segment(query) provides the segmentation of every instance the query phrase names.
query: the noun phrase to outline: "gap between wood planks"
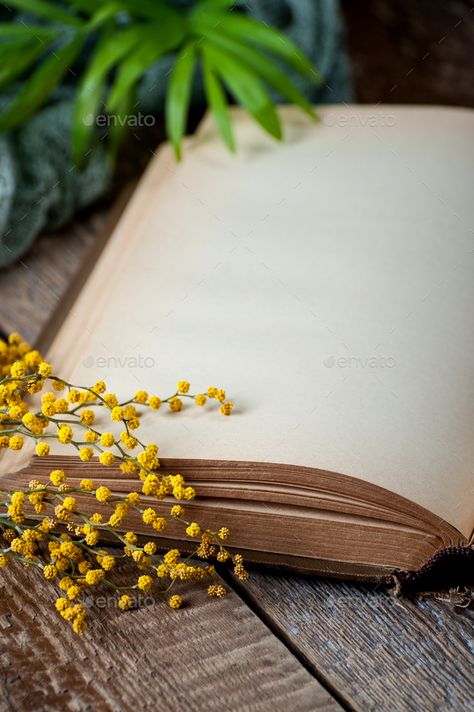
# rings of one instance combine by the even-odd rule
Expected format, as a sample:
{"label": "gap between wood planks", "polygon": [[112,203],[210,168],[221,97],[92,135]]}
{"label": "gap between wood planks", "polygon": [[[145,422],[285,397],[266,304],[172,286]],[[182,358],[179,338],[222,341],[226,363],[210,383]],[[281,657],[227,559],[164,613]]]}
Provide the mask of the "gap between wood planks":
{"label": "gap between wood planks", "polygon": [[339,704],[346,712],[360,712],[360,708],[355,706],[332,682],[322,671],[317,668],[314,664],[298,647],[294,645],[284,628],[280,627],[259,603],[248,588],[229,570],[224,567],[218,567],[219,574],[241,599],[264,624],[270,631],[288,650],[298,661],[326,690]]}

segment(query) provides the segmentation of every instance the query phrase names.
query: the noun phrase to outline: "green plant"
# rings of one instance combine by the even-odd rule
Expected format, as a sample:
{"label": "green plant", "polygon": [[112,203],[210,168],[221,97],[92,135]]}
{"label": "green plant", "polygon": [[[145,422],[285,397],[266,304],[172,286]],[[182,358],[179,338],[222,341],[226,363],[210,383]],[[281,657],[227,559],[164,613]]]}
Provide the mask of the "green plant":
{"label": "green plant", "polygon": [[111,151],[116,150],[126,130],[126,116],[133,112],[138,82],[145,71],[167,53],[176,53],[176,59],[167,89],[165,113],[167,133],[180,159],[182,141],[186,128],[193,78],[197,67],[201,68],[206,97],[222,137],[229,149],[234,151],[234,142],[228,108],[228,93],[251,114],[264,130],[278,140],[282,137],[280,121],[268,88],[272,88],[313,117],[312,107],[280,67],[281,63],[318,80],[311,63],[286,36],[234,9],[232,0],[198,0],[188,12],[175,9],[162,0],[65,0],[61,4],[50,0],[9,0],[9,6],[38,18],[38,24],[0,23],[0,90],[7,88],[29,73],[0,116],[0,130],[11,130],[32,115],[64,80],[87,43],[92,49],[80,77],[75,103],[73,127],[73,160],[78,164],[91,144],[95,116],[102,110],[123,119],[113,123],[110,132]]}

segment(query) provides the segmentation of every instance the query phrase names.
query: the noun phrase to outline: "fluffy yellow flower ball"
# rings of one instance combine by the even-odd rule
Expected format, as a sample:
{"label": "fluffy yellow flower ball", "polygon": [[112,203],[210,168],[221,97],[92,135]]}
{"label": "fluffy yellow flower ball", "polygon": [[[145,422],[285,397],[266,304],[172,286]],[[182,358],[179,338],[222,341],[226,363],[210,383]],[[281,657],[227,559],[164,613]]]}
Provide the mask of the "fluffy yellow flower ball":
{"label": "fluffy yellow flower ball", "polygon": [[12,377],[16,378],[20,378],[26,375],[26,369],[24,363],[20,361],[17,361],[12,364],[10,369],[10,373]]}
{"label": "fluffy yellow flower ball", "polygon": [[18,435],[13,435],[15,436],[10,437],[8,443],[10,449],[16,451],[21,450],[23,446],[24,442],[22,437]]}
{"label": "fluffy yellow flower ball", "polygon": [[223,415],[228,416],[231,414],[233,407],[233,403],[229,401],[223,403],[220,408],[220,411]]}
{"label": "fluffy yellow flower ball", "polygon": [[97,381],[91,390],[95,393],[99,394],[103,394],[106,390],[106,386],[105,382],[101,381]]}
{"label": "fluffy yellow flower ball", "polygon": [[148,402],[151,409],[152,410],[158,410],[161,406],[161,399],[157,396],[151,396]]}
{"label": "fluffy yellow flower ball", "polygon": [[48,378],[51,374],[52,372],[52,368],[51,364],[48,363],[44,361],[39,364],[38,369],[38,374],[44,378]]}
{"label": "fluffy yellow flower ball", "polygon": [[98,501],[101,502],[105,502],[109,500],[111,498],[112,494],[109,488],[105,487],[106,486],[101,486],[96,490],[95,495]]}
{"label": "fluffy yellow flower ball", "polygon": [[114,444],[115,440],[115,438],[113,434],[109,432],[104,432],[100,437],[100,444],[105,447],[110,447]]}
{"label": "fluffy yellow flower ball", "polygon": [[94,453],[92,448],[88,447],[81,447],[79,451],[79,456],[81,460],[85,462],[89,462],[92,458]]}
{"label": "fluffy yellow flower ball", "polygon": [[183,602],[181,597],[178,594],[171,596],[169,600],[169,606],[173,609],[179,609],[182,605]]}
{"label": "fluffy yellow flower ball", "polygon": [[186,529],[186,534],[191,537],[198,537],[201,532],[200,525],[195,522],[191,522]]}
{"label": "fluffy yellow flower ball", "polygon": [[90,426],[94,423],[95,419],[95,414],[92,410],[88,409],[84,409],[80,415],[81,422],[86,426]]}
{"label": "fluffy yellow flower ball", "polygon": [[172,412],[179,412],[182,408],[183,404],[181,399],[177,397],[172,397],[169,402],[169,406]]}
{"label": "fluffy yellow flower ball", "polygon": [[137,585],[139,589],[144,591],[147,592],[151,589],[153,582],[152,578],[147,575],[143,575],[138,578]]}
{"label": "fluffy yellow flower ball", "polygon": [[73,432],[70,426],[63,424],[58,430],[58,440],[64,444],[68,444],[72,440],[73,436]]}
{"label": "fluffy yellow flower ball", "polygon": [[48,455],[50,451],[50,447],[49,444],[43,442],[39,442],[36,446],[35,451],[38,456],[43,457]]}
{"label": "fluffy yellow flower ball", "polygon": [[56,470],[51,471],[49,477],[52,484],[58,487],[62,484],[63,484],[66,478],[66,476],[64,471],[60,469],[56,469]]}
{"label": "fluffy yellow flower ball", "polygon": [[126,594],[125,594],[120,597],[120,598],[118,602],[118,607],[123,611],[129,610],[132,606],[133,604],[133,600],[130,595]]}
{"label": "fluffy yellow flower ball", "polygon": [[99,459],[100,463],[106,466],[111,466],[114,464],[115,458],[114,454],[110,452],[107,451],[100,454]]}

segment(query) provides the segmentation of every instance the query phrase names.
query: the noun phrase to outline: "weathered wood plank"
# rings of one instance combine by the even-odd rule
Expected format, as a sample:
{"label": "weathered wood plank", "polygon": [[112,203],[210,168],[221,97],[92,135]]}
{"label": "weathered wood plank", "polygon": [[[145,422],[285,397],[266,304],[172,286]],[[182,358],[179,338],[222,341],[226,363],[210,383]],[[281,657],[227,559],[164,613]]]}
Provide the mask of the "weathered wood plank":
{"label": "weathered wood plank", "polygon": [[191,586],[185,595],[190,604],[180,611],[172,611],[162,599],[133,611],[121,613],[104,597],[95,600],[103,606],[91,606],[89,631],[81,636],[75,635],[53,608],[55,593],[52,585],[36,570],[27,571],[17,564],[1,571],[0,624],[2,643],[0,662],[0,708],[30,712],[44,710],[62,712],[85,710],[166,710],[172,712],[243,710],[250,712],[262,712],[269,710],[327,711],[340,709],[339,705],[244,603],[234,592],[219,600],[208,598],[204,590]]}
{"label": "weathered wood plank", "polygon": [[390,0],[368,0],[361,2],[342,0],[341,6],[346,24],[346,43],[351,62],[351,72],[357,100],[362,103],[443,104],[474,107],[474,85],[472,81],[472,61],[466,61],[471,54],[470,47],[474,30],[474,17],[471,0],[461,0],[435,3],[429,0]]}
{"label": "weathered wood plank", "polygon": [[107,217],[107,211],[96,211],[83,222],[76,221],[64,231],[41,237],[19,262],[7,269],[0,270],[0,292],[1,298],[0,329],[5,335],[17,330],[26,339],[34,343],[64,296]]}
{"label": "weathered wood plank", "polygon": [[449,604],[433,599],[413,601],[395,598],[383,588],[349,584],[300,576],[286,576],[269,573],[254,573],[242,592],[253,608],[327,686],[335,689],[352,707],[363,710],[409,712],[444,710],[474,710],[473,636],[474,611],[461,609],[456,612]]}

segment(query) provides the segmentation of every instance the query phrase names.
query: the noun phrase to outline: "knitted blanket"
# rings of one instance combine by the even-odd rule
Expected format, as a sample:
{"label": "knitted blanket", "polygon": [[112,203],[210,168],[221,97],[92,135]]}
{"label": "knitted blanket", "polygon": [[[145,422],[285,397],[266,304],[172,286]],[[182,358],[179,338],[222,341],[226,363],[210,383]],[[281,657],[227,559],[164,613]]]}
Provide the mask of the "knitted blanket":
{"label": "knitted blanket", "polygon": [[[103,148],[99,143],[93,150],[86,165],[79,170],[71,166],[71,128],[74,85],[65,86],[51,98],[47,106],[14,132],[0,135],[0,267],[4,267],[19,259],[28,249],[41,231],[55,230],[66,224],[78,210],[90,204],[106,192],[110,182],[110,164]],[[302,91],[315,103],[336,103],[351,100],[351,88],[346,57],[342,45],[342,25],[339,13],[338,0],[246,0],[246,10],[255,17],[282,30],[296,42],[311,59],[324,80],[323,86],[315,88],[311,81],[296,74],[291,77]],[[174,58],[166,57],[151,67],[143,77],[139,90],[137,112],[159,115],[163,110],[167,78]],[[192,101],[196,104],[204,104],[202,88],[196,81]],[[175,4],[184,5],[192,0],[175,0]]]}

